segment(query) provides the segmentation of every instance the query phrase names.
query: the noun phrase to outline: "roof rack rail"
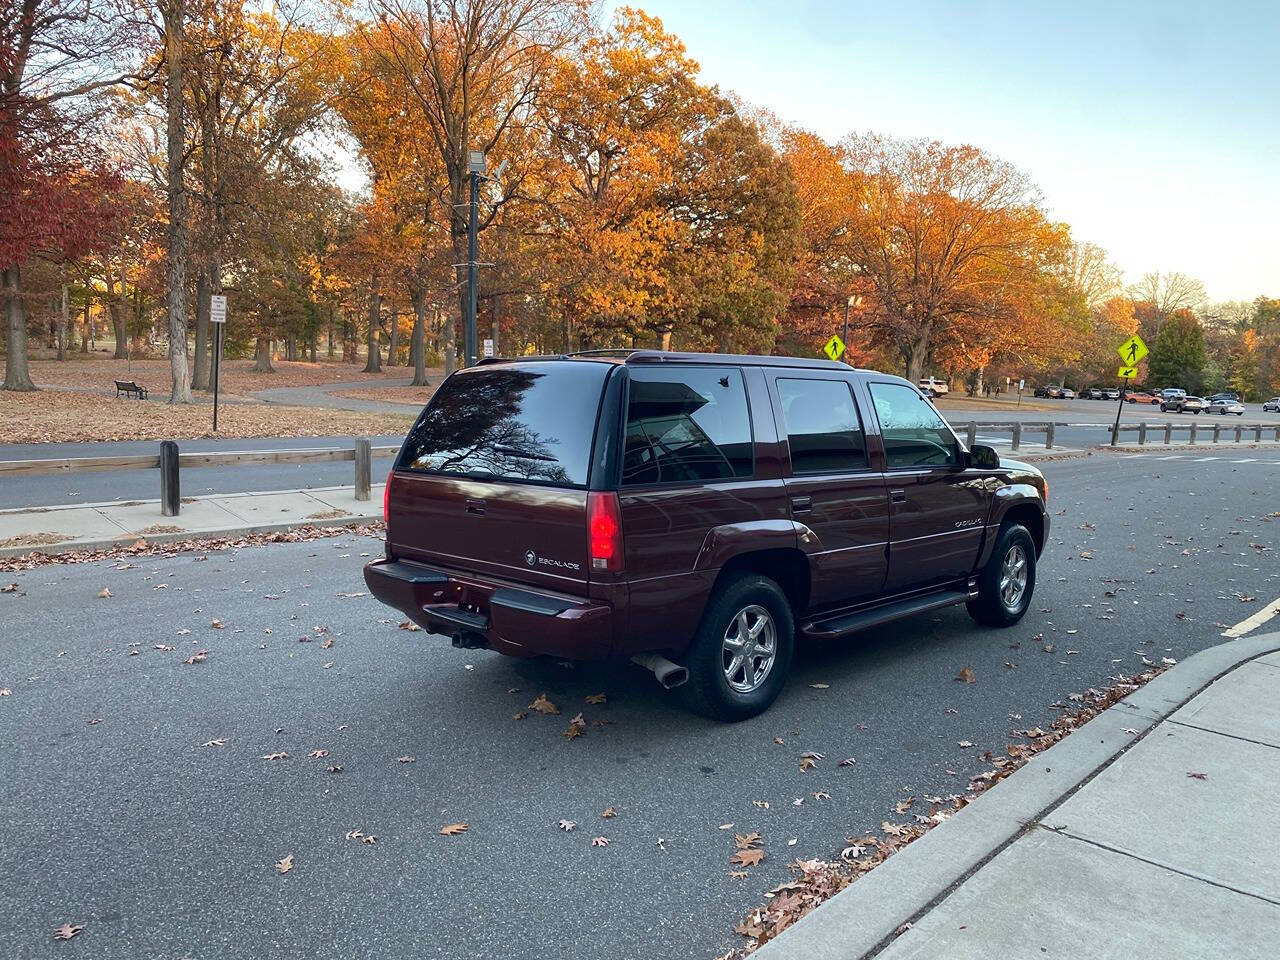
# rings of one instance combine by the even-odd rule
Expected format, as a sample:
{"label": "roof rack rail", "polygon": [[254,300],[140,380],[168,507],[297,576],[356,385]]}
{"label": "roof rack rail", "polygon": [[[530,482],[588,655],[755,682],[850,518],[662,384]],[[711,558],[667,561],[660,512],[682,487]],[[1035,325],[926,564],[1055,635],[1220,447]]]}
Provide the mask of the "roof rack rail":
{"label": "roof rack rail", "polygon": [[575,351],[561,355],[565,357],[617,356],[627,357],[639,351],[640,348],[602,348],[600,349],[595,349]]}

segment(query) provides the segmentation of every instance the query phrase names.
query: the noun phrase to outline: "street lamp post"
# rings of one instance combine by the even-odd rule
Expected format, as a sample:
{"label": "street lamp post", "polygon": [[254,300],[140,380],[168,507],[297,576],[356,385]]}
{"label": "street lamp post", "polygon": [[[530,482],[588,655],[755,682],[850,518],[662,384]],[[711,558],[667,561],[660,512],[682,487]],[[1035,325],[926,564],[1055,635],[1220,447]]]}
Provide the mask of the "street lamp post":
{"label": "street lamp post", "polygon": [[850,309],[860,307],[862,302],[862,295],[854,295],[847,298],[844,317],[843,334],[842,338],[846,346],[846,357],[847,355],[848,333],[849,325]]}
{"label": "street lamp post", "polygon": [[465,365],[469,367],[476,363],[477,332],[476,322],[478,293],[477,286],[478,254],[478,206],[480,181],[485,175],[485,154],[481,151],[470,151],[468,157],[469,192],[467,285],[466,298],[466,315],[464,319],[464,345]]}

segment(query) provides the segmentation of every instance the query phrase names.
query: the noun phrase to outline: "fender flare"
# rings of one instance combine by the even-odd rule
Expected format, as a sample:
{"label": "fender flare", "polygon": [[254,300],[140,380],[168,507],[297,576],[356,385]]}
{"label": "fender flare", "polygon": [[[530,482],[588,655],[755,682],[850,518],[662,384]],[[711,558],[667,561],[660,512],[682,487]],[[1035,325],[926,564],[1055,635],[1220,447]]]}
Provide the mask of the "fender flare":
{"label": "fender flare", "polygon": [[1032,483],[1015,482],[1003,485],[994,491],[992,498],[979,557],[978,570],[984,568],[991,556],[996,536],[1010,510],[1016,506],[1028,503],[1034,504],[1042,516],[1044,539],[1047,543],[1049,521],[1039,491]]}

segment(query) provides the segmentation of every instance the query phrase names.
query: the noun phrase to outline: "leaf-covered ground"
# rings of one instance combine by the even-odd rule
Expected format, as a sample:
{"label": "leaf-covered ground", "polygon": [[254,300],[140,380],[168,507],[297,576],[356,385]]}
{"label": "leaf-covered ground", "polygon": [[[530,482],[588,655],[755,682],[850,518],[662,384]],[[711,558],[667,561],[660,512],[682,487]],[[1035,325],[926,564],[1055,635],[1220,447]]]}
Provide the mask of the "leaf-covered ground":
{"label": "leaf-covered ground", "polygon": [[[187,406],[171,406],[167,403],[108,398],[96,394],[53,390],[43,390],[31,393],[0,392],[0,442],[15,443],[188,439],[212,436],[212,404],[198,403]],[[369,414],[318,408],[229,403],[220,407],[218,437],[246,437],[331,436],[337,434],[392,434],[405,431],[412,423],[414,411]]]}
{"label": "leaf-covered ground", "polygon": [[330,392],[333,396],[354,399],[401,403],[417,408],[427,403],[435,391],[435,387],[389,386],[380,385],[357,387]]}

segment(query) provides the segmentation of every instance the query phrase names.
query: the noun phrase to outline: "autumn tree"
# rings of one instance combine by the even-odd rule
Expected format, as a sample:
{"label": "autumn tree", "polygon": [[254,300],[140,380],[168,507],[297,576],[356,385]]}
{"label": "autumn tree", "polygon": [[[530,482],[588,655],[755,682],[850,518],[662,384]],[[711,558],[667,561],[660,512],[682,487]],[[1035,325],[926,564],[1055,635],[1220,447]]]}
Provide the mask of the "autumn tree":
{"label": "autumn tree", "polygon": [[1150,378],[1155,386],[1178,386],[1193,392],[1200,390],[1204,382],[1204,372],[1207,359],[1204,336],[1200,323],[1190,310],[1183,308],[1175,311],[1165,322],[1152,343],[1149,364]]}
{"label": "autumn tree", "polygon": [[1180,310],[1196,311],[1208,300],[1203,285],[1200,281],[1179,272],[1164,273],[1155,271],[1144,274],[1140,281],[1132,286],[1128,295],[1135,301],[1149,305],[1150,311],[1150,320],[1146,331],[1153,337],[1158,336],[1165,322]]}
{"label": "autumn tree", "polygon": [[93,139],[101,94],[130,76],[128,57],[134,46],[134,35],[115,0],[0,0],[0,266],[5,317],[6,355],[4,390],[33,390],[26,349],[26,324],[21,277],[23,266],[35,256],[72,257],[93,247],[104,230],[101,222],[112,213],[104,203],[119,180]]}

